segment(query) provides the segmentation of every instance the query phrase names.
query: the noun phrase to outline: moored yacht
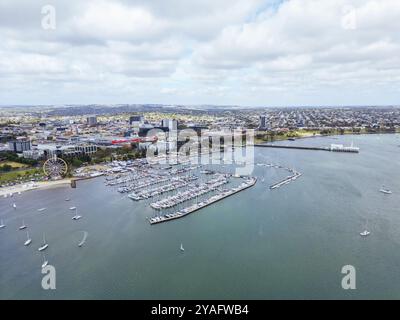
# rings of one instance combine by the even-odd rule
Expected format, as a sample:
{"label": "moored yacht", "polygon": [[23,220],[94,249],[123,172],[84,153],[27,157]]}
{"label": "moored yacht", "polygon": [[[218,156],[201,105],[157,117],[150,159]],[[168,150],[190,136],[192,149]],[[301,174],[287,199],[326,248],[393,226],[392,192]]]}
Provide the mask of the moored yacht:
{"label": "moored yacht", "polygon": [[48,248],[48,244],[46,243],[45,234],[43,234],[43,245],[37,249],[39,250],[37,251],[43,251],[47,249]]}
{"label": "moored yacht", "polygon": [[362,232],[359,234],[363,237],[366,237],[370,235],[371,233],[368,231],[366,230]]}
{"label": "moored yacht", "polygon": [[6,225],[4,223],[2,218],[0,224],[0,229],[1,229],[5,228]]}
{"label": "moored yacht", "polygon": [[27,228],[27,226],[25,224],[23,219],[22,224],[19,228],[19,230],[23,230]]}
{"label": "moored yacht", "polygon": [[43,252],[43,258],[42,269],[46,267],[48,264],[48,262],[45,257],[45,255]]}
{"label": "moored yacht", "polygon": [[392,191],[388,189],[383,186],[382,187],[380,190],[381,193],[388,194],[392,194]]}
{"label": "moored yacht", "polygon": [[29,233],[27,230],[27,239],[24,243],[24,246],[29,246],[32,242],[32,240],[29,235]]}

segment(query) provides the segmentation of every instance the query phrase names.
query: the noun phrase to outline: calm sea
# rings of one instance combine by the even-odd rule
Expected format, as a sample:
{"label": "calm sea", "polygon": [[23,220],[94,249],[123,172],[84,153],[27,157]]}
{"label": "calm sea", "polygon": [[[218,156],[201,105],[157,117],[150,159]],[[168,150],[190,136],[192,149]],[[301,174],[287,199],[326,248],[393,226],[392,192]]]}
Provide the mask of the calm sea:
{"label": "calm sea", "polygon": [[[307,139],[284,144],[326,146],[335,143],[354,144],[361,148],[361,154],[348,154],[313,151],[275,149],[256,149],[256,163],[274,163],[291,167],[304,174],[298,180],[275,191],[269,190],[269,185],[287,176],[282,170],[256,166],[253,174],[260,178],[256,186],[180,220],[151,227],[145,219],[153,213],[147,202],[135,202],[104,185],[104,178],[79,182],[77,190],[67,187],[31,192],[0,200],[0,216],[8,226],[0,231],[0,299],[7,299],[234,299],[323,299],[400,298],[400,139],[398,135],[371,135],[367,136],[348,136]],[[41,287],[41,266],[43,258],[37,250],[41,243],[44,231],[49,245],[45,258],[56,268],[56,290],[45,291]],[[356,269],[357,290],[346,291],[341,288],[341,267],[352,264]],[[25,248],[26,231],[17,231],[23,219],[34,243]],[[70,206],[76,206],[83,218],[72,222]],[[393,195],[385,195],[379,192],[383,184],[393,191]],[[77,247],[85,231],[89,235],[83,248]],[[358,234],[367,227],[372,233],[367,239]],[[181,242],[185,248],[184,254],[179,249]],[[48,210],[38,212],[43,206]],[[17,209],[11,207],[15,201]]]}

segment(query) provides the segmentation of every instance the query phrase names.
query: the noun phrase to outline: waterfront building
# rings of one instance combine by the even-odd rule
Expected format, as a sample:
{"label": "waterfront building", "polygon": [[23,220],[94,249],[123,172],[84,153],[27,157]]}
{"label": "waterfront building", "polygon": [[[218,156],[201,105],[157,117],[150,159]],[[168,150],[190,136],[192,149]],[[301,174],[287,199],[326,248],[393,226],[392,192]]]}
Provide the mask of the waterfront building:
{"label": "waterfront building", "polygon": [[22,153],[25,151],[31,150],[31,141],[27,139],[17,139],[19,140],[10,141],[9,144],[9,150],[10,150],[17,153]]}

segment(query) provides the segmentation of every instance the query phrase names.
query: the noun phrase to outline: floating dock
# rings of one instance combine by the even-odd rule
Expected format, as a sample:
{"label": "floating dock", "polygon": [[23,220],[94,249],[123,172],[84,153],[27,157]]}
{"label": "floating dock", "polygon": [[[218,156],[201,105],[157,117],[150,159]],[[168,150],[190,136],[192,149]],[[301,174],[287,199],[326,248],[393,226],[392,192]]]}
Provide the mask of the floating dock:
{"label": "floating dock", "polygon": [[210,198],[199,203],[193,205],[175,213],[169,214],[162,216],[149,219],[149,223],[152,225],[166,222],[182,218],[190,214],[206,207],[210,205],[226,198],[240,192],[245,190],[255,185],[257,181],[257,178],[251,178],[249,181],[242,183],[239,187],[233,188],[227,191],[217,195],[215,195]]}

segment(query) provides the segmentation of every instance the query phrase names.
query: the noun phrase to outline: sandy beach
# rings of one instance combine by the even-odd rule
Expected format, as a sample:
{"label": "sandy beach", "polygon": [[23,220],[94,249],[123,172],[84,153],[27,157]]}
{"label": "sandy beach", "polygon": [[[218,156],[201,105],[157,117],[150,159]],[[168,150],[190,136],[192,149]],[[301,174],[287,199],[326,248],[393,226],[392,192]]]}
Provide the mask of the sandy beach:
{"label": "sandy beach", "polygon": [[48,181],[34,182],[30,182],[17,185],[13,186],[0,188],[0,196],[2,196],[16,193],[29,191],[41,189],[45,189],[68,185],[71,183],[71,179],[61,179],[63,180]]}

